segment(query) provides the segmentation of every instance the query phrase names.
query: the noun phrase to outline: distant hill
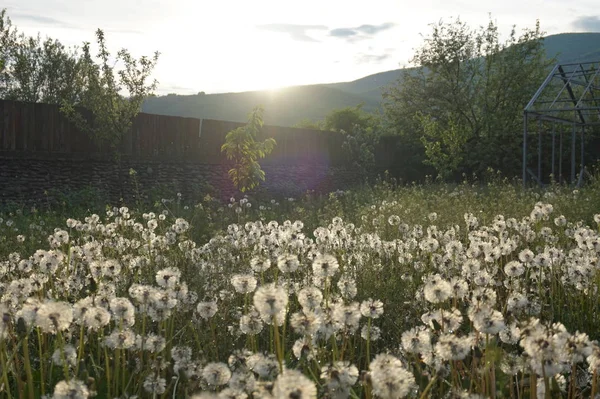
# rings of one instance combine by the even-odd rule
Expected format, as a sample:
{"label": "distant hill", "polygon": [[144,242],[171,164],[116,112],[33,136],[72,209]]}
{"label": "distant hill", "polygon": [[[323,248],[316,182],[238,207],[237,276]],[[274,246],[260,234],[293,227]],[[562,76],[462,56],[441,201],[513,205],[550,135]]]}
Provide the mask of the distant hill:
{"label": "distant hill", "polygon": [[[405,69],[396,69],[367,76],[351,82],[297,86],[271,91],[255,91],[236,93],[185,95],[171,95],[149,98],[142,107],[144,112],[167,115],[226,120],[245,122],[247,113],[259,103],[265,106],[265,123],[273,125],[288,126],[294,125],[304,119],[317,120],[322,119],[332,110],[349,106],[355,106],[362,103],[365,111],[373,111],[379,108],[382,88],[396,82]],[[544,43],[548,57],[556,56],[559,62],[564,63],[594,61],[600,60],[600,33],[565,33],[546,37]]]}

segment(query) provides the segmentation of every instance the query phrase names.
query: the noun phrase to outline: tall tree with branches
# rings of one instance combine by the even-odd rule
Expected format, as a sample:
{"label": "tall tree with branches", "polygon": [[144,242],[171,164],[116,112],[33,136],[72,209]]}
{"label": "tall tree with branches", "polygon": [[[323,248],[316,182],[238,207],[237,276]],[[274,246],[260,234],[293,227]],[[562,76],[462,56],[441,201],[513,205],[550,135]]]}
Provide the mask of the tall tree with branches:
{"label": "tall tree with branches", "polygon": [[449,23],[441,21],[431,26],[432,30],[411,61],[418,68],[408,70],[397,84],[386,89],[384,93],[384,107],[388,118],[400,133],[407,137],[407,141],[417,145],[419,140],[426,155],[426,162],[435,167],[441,176],[448,177],[460,171],[481,172],[491,167],[510,175],[518,173],[520,165],[520,129],[522,122],[522,110],[546,75],[549,67],[555,62],[546,58],[543,43],[543,34],[537,22],[534,29],[526,29],[518,36],[514,27],[505,41],[500,41],[498,27],[492,19],[487,26],[473,29],[458,18]]}

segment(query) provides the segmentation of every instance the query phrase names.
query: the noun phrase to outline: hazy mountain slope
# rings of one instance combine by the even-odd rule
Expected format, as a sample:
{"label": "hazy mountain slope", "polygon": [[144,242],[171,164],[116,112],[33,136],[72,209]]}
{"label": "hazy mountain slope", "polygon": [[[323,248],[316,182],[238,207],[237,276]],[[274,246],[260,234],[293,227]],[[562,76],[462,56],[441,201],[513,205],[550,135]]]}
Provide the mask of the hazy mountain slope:
{"label": "hazy mountain slope", "polygon": [[549,57],[556,56],[560,63],[583,62],[596,61],[600,60],[600,33],[564,33],[546,37],[544,41],[546,52]]}
{"label": "hazy mountain slope", "polygon": [[[304,119],[318,120],[323,118],[332,110],[364,103],[363,109],[370,111],[376,110],[381,100],[382,88],[391,84],[395,84],[402,74],[403,68],[371,75],[349,82],[291,87],[274,91],[263,91],[185,96],[173,95],[151,98],[144,103],[143,112],[190,117],[219,119],[244,122],[249,111],[258,104],[265,106],[265,123],[276,125],[290,126]],[[600,60],[600,33],[565,33],[546,37],[544,43],[548,57],[556,56],[561,63],[596,61]]]}
{"label": "hazy mountain slope", "polygon": [[321,85],[311,85],[309,86],[298,86],[272,91],[256,91],[250,92],[184,96],[174,95],[151,98],[146,101],[143,108],[144,112],[178,116],[218,119],[245,122],[248,113],[257,105],[262,104],[265,109],[264,119],[266,124],[288,126],[293,125],[303,119],[320,120],[332,109],[354,106],[360,103],[364,103],[364,109],[371,112],[378,107],[378,100],[371,100],[336,89]]}

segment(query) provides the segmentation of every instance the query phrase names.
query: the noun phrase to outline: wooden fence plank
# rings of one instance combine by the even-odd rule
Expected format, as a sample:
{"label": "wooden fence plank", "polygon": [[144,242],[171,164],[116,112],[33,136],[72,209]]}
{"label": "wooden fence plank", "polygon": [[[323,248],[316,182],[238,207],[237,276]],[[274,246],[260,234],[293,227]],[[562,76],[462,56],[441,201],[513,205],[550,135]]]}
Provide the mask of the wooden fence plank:
{"label": "wooden fence plank", "polygon": [[[227,161],[221,151],[221,147],[228,132],[245,124],[235,122],[205,119],[187,118],[141,113],[134,120],[130,129],[123,137],[118,147],[122,154],[131,160],[151,160],[173,162],[189,161],[193,162],[220,163]],[[23,151],[27,153],[48,154],[72,154],[78,156],[110,157],[110,149],[95,143],[92,137],[81,131],[63,115],[57,105],[28,103],[0,100],[0,151]],[[283,160],[293,162],[308,157],[329,157],[332,151],[339,153],[339,149],[333,149],[328,147],[341,145],[341,140],[331,137],[330,132],[321,132],[312,130],[266,126],[258,139],[263,140],[268,137],[275,137],[277,145],[271,157],[276,162]],[[91,118],[91,112],[81,109],[85,118]]]}

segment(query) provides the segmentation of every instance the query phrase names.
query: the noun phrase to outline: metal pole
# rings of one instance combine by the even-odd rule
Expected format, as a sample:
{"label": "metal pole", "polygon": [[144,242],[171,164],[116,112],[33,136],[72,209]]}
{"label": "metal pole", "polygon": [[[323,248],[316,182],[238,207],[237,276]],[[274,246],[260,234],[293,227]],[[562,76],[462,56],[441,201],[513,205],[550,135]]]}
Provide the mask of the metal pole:
{"label": "metal pole", "polygon": [[572,138],[571,149],[571,184],[575,184],[575,167],[576,145],[576,127],[575,123],[573,123],[572,128],[572,135],[571,140]]}
{"label": "metal pole", "polygon": [[561,130],[559,136],[559,183],[562,183],[563,181],[562,166],[563,168],[563,134],[562,127],[561,125]]}
{"label": "metal pole", "polygon": [[524,112],[524,116],[523,139],[523,146],[522,153],[523,151],[522,158],[523,156],[522,163],[522,175],[523,185],[524,189],[526,187],[527,179],[526,169],[527,167],[527,137],[528,119],[527,112]]}
{"label": "metal pole", "polygon": [[541,120],[538,120],[538,160],[537,158],[538,164],[537,172],[538,184],[542,185],[541,184],[542,179],[541,181],[542,175],[541,177],[542,165],[542,125]]}
{"label": "metal pole", "polygon": [[552,179],[554,180],[556,179],[555,170],[555,134],[556,124],[554,121],[552,124],[552,151],[551,162],[552,166],[551,167]]}
{"label": "metal pole", "polygon": [[581,126],[581,142],[580,144],[581,148],[580,152],[581,150],[580,158],[581,156],[581,172],[579,172],[583,175],[585,163],[584,165],[584,140],[585,126]]}

